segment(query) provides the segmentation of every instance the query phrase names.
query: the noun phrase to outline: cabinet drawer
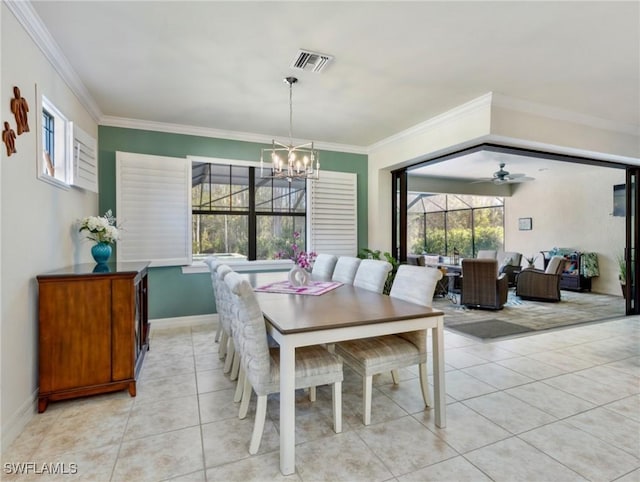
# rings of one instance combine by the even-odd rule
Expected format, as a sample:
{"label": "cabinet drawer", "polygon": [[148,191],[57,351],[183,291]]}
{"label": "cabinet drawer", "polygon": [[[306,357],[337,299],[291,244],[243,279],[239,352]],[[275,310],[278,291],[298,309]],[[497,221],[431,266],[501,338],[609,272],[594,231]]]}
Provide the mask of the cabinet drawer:
{"label": "cabinet drawer", "polygon": [[562,275],[560,285],[561,288],[572,289],[580,289],[580,275]]}

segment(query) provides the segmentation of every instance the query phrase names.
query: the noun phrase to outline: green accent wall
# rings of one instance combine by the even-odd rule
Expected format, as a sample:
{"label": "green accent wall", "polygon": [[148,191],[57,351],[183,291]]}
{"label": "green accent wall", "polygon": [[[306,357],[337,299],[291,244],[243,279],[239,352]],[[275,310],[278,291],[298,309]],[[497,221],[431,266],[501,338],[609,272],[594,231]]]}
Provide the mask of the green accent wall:
{"label": "green accent wall", "polygon": [[[116,151],[182,158],[189,156],[258,161],[261,147],[269,147],[263,144],[199,136],[113,127],[100,126],[98,134],[99,164],[99,208],[100,214],[111,208],[116,216],[115,167]],[[211,289],[211,279],[209,273],[183,274],[180,267],[160,267],[149,269],[149,318],[156,319],[207,314],[216,312]],[[368,238],[367,208],[368,190],[368,164],[366,155],[329,151],[321,151],[321,170],[356,173],[358,185],[358,249],[367,248]]]}

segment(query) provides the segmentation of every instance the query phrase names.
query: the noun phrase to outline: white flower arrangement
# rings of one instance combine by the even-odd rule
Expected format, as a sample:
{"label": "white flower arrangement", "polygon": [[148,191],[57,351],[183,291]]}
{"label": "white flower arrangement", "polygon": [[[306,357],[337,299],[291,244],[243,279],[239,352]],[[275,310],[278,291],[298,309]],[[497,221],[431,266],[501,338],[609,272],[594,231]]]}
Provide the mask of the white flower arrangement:
{"label": "white flower arrangement", "polygon": [[116,224],[116,220],[109,209],[104,216],[89,216],[82,219],[80,223],[79,233],[80,232],[87,230],[86,238],[95,242],[111,244],[115,243],[120,237],[120,233]]}

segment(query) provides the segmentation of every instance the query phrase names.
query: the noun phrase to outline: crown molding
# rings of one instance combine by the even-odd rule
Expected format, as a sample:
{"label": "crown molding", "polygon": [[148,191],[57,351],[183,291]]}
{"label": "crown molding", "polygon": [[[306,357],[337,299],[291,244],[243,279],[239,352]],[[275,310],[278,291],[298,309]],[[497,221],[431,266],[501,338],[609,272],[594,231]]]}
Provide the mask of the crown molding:
{"label": "crown molding", "polygon": [[485,140],[485,142],[518,148],[529,149],[545,152],[582,158],[594,159],[609,162],[616,162],[624,164],[640,166],[640,158],[617,155],[608,153],[556,145],[504,136],[490,135]]}
{"label": "crown molding", "polygon": [[405,138],[423,133],[433,129],[437,126],[444,124],[478,110],[491,107],[493,94],[494,93],[490,92],[470,101],[453,108],[445,112],[413,126],[405,130],[384,139],[373,144],[368,147],[367,152],[372,152],[385,145]]}
{"label": "crown molding", "polygon": [[585,114],[579,113],[556,107],[507,96],[497,93],[493,93],[493,98],[492,102],[493,106],[528,114],[535,115],[551,119],[569,122],[599,129],[612,131],[631,135],[640,136],[640,126],[626,123],[612,121]]}
{"label": "crown molding", "polygon": [[30,1],[10,0],[2,0],[12,13],[63,80],[77,97],[93,119],[97,123],[102,116],[102,112],[72,67],[32,6]]}
{"label": "crown molding", "polygon": [[[186,125],[165,123],[135,119],[110,116],[102,116],[99,122],[101,126],[115,127],[133,129],[171,133],[249,142],[263,144],[271,144],[272,140],[279,136],[270,136],[261,134],[217,129]],[[314,148],[322,150],[358,154],[367,154],[367,148],[365,147],[343,144],[314,141]],[[293,139],[294,144],[309,142],[309,140]]]}

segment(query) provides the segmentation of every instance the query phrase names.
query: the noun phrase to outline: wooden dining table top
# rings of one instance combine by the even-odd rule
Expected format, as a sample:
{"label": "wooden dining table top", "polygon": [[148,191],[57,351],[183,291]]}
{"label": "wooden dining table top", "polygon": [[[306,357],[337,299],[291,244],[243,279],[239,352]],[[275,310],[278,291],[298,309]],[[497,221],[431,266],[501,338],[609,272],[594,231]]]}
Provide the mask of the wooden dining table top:
{"label": "wooden dining table top", "polygon": [[[387,322],[444,315],[441,311],[349,285],[343,285],[321,295],[309,295],[255,292],[265,317],[279,332],[286,334]],[[287,273],[258,273],[249,275],[250,283],[255,287],[280,279],[286,279]]]}

